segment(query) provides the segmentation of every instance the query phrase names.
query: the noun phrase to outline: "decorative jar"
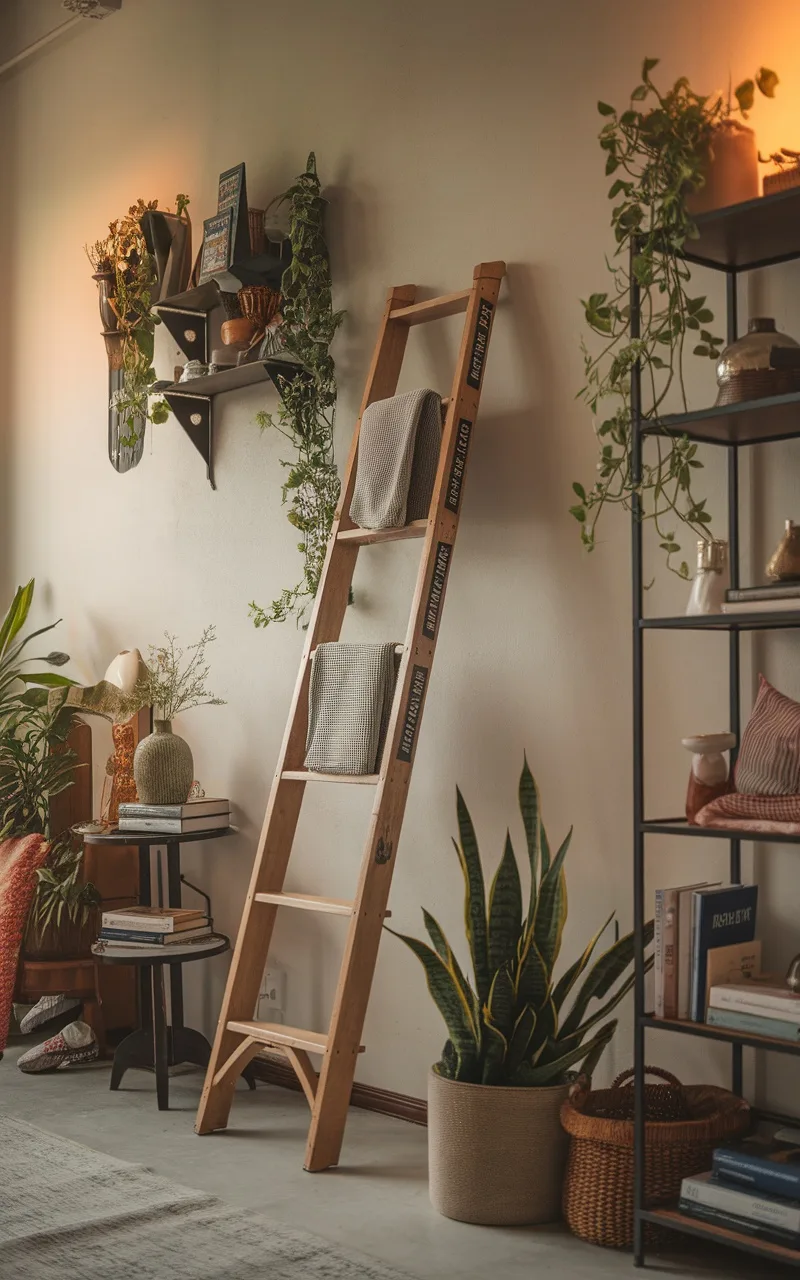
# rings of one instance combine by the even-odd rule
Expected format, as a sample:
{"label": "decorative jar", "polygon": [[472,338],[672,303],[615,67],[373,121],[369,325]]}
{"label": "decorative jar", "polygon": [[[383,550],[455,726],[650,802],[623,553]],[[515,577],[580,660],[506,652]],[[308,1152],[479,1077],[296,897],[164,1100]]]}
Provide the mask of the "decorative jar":
{"label": "decorative jar", "polygon": [[188,798],[194,775],[194,764],[191,751],[184,739],[172,733],[171,722],[166,720],[154,720],[154,732],[141,740],[135,750],[133,768],[138,798],[141,803],[159,805],[184,803]]}
{"label": "decorative jar", "polygon": [[697,567],[686,609],[686,616],[692,616],[721,613],[726,591],[730,584],[727,540],[707,540],[699,539],[697,545]]}

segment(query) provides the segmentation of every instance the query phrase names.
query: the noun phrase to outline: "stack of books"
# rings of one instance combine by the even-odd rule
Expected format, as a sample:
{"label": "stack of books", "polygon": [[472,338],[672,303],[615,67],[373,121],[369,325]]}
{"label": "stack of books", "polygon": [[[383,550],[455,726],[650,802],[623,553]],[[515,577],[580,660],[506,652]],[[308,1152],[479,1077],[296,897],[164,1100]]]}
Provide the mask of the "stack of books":
{"label": "stack of books", "polygon": [[755,1135],[717,1149],[713,1154],[711,1171],[683,1180],[679,1205],[680,1211],[691,1217],[796,1249],[800,1246],[800,1132],[783,1128],[770,1137]]}
{"label": "stack of books", "polygon": [[760,943],[754,941],[758,886],[695,884],[656,891],[655,908],[654,1004],[656,1017],[704,1022],[712,987],[760,970]]}
{"label": "stack of books", "polygon": [[723,613],[728,614],[766,612],[800,611],[800,581],[793,582],[778,582],[767,585],[748,588],[727,589],[726,599],[722,606]]}
{"label": "stack of books", "polygon": [[105,950],[139,948],[151,949],[199,942],[211,936],[212,930],[208,917],[203,911],[194,909],[136,906],[103,913],[99,938]]}
{"label": "stack of books", "polygon": [[139,803],[124,803],[119,806],[118,830],[123,831],[154,832],[177,835],[225,829],[230,825],[230,802],[226,799],[214,799],[202,798],[179,804],[156,805]]}
{"label": "stack of books", "polygon": [[712,986],[709,995],[708,1023],[733,1030],[791,1041],[800,1041],[800,994],[793,993],[778,977],[767,975],[751,976],[746,982],[732,982]]}

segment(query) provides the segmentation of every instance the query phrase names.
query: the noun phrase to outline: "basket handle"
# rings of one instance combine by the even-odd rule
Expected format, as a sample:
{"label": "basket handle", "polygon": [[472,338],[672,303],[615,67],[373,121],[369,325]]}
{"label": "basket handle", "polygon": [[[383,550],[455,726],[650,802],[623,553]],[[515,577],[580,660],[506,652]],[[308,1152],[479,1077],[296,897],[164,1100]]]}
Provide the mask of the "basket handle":
{"label": "basket handle", "polygon": [[[660,1068],[656,1068],[646,1065],[644,1069],[644,1074],[658,1077],[670,1084],[683,1089],[682,1083],[676,1076],[669,1072]],[[635,1072],[635,1068],[629,1068],[618,1075],[612,1083],[611,1088],[617,1088],[634,1077]]]}

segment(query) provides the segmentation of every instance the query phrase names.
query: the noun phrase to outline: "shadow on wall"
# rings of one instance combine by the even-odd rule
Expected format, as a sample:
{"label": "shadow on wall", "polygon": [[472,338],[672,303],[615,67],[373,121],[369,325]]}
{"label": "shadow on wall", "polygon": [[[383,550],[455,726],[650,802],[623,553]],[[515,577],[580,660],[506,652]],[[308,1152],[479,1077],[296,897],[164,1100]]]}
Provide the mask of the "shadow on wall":
{"label": "shadow on wall", "polygon": [[[15,338],[11,307],[0,308],[0,588],[4,600],[12,594],[14,586],[10,578],[12,558],[10,545],[13,453],[11,441],[12,381],[10,374],[16,361]],[[13,76],[0,81],[3,127],[0,131],[0,171],[4,176],[4,190],[7,196],[0,204],[0,277],[5,282],[6,298],[15,297],[18,281],[15,248],[17,241],[18,211],[17,201],[9,195],[17,191],[18,161],[18,99]],[[7,49],[14,47],[13,31],[8,28],[15,15],[13,11],[4,16],[3,47]]]}

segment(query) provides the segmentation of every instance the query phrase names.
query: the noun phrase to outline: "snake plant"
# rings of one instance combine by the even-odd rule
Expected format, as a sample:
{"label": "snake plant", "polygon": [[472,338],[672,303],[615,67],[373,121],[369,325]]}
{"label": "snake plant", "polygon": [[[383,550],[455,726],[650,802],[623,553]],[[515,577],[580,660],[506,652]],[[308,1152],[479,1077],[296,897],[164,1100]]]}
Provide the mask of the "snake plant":
{"label": "snake plant", "polygon": [[[509,833],[488,897],[473,823],[461,793],[457,790],[457,812],[460,840],[454,843],[464,877],[466,929],[475,981],[469,982],[438,922],[423,909],[424,922],[432,944],[397,933],[422,962],[429,989],[446,1024],[449,1037],[435,1070],[447,1079],[488,1085],[547,1086],[561,1083],[573,1067],[591,1076],[618,1023],[609,1016],[633,986],[634,935],[630,934],[616,940],[595,959],[598,944],[615,917],[613,912],[577,958],[555,978],[567,910],[567,890],[564,866],[572,830],[553,856],[542,822],[540,796],[526,759],[519,782],[519,799],[530,869],[530,892],[525,909],[519,869]],[[645,929],[645,946],[653,939],[652,921]]]}

